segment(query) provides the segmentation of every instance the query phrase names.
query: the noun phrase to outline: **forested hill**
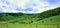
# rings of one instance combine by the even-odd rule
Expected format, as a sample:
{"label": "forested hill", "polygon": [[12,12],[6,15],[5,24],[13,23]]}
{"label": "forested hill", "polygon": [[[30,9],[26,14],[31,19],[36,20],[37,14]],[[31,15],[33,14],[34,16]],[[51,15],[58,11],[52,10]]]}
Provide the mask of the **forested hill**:
{"label": "forested hill", "polygon": [[34,14],[30,14],[18,13],[0,13],[0,21],[6,21],[11,22],[14,23],[12,22],[16,23],[14,22],[26,23],[32,23],[34,19],[34,21],[39,21],[46,18],[57,15],[60,15],[60,7],[50,10],[46,11],[42,13]]}

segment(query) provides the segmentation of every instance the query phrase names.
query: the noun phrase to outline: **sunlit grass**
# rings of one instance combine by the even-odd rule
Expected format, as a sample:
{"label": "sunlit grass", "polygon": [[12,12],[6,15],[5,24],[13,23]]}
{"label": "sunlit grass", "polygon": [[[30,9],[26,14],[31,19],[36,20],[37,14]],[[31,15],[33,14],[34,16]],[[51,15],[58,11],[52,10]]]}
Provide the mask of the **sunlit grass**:
{"label": "sunlit grass", "polygon": [[[60,15],[55,15],[57,16],[54,16],[44,19],[40,21],[37,21],[32,24],[25,24],[13,23],[1,22],[0,23],[0,28],[60,28],[60,20],[59,22]],[[42,22],[43,21],[45,22]]]}
{"label": "sunlit grass", "polygon": [[47,24],[43,25],[39,24],[41,25],[33,24],[14,24],[6,23],[8,24],[2,23],[0,23],[0,28],[60,28],[60,25],[52,24]]}
{"label": "sunlit grass", "polygon": [[52,16],[48,18],[46,18],[42,20],[32,23],[35,24],[60,24],[60,15],[55,15],[57,16]]}

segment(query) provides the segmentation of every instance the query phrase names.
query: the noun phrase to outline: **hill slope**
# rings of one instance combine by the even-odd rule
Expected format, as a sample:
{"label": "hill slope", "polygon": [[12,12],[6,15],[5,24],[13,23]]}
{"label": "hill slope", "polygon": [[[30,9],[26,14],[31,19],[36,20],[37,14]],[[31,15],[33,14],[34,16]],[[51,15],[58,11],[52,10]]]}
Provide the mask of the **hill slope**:
{"label": "hill slope", "polygon": [[36,22],[33,24],[60,24],[60,15],[55,15],[57,16],[52,16],[48,18],[46,18],[42,20]]}
{"label": "hill slope", "polygon": [[59,15],[60,15],[60,7],[50,10],[40,13],[36,14],[30,14],[18,13],[1,13],[0,16],[0,21],[8,22],[11,23],[15,23],[26,24],[30,24],[36,21],[39,21],[52,16]]}
{"label": "hill slope", "polygon": [[0,28],[60,28],[60,8],[56,8],[56,9],[51,10],[43,12],[44,13],[33,14],[29,14],[17,13],[1,13],[0,16]]}

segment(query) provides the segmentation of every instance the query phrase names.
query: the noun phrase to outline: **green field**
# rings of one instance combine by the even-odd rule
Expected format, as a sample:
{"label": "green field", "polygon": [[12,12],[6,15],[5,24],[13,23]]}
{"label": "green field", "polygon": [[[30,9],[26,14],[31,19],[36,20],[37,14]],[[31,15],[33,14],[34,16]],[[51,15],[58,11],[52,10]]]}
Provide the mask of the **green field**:
{"label": "green field", "polygon": [[[40,25],[34,24],[36,25],[32,24],[9,24],[11,23],[6,24],[2,23],[4,24],[0,24],[0,28],[60,28],[60,25],[56,25],[55,23],[55,25],[49,24],[44,25]],[[7,25],[8,25],[8,26],[7,27]]]}
{"label": "green field", "polygon": [[[0,28],[60,28],[60,15],[55,15],[57,16],[54,16],[44,19],[40,21],[37,21],[31,24],[25,24],[13,23],[15,24],[11,23],[1,22],[0,24]],[[44,21],[44,22],[43,23],[43,21]]]}
{"label": "green field", "polygon": [[55,15],[57,16],[54,16],[47,18],[44,19],[36,22],[33,24],[60,24],[60,15]]}
{"label": "green field", "polygon": [[60,28],[60,7],[58,8],[54,8],[56,9],[46,11],[41,13],[35,14],[30,14],[18,13],[0,13],[0,28]]}

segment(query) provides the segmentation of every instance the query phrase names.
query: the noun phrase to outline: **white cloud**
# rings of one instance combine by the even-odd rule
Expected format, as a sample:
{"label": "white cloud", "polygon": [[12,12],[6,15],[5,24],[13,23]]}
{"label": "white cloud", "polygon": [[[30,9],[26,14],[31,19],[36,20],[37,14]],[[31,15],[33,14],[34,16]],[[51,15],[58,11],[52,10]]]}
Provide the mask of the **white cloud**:
{"label": "white cloud", "polygon": [[[13,13],[17,12],[30,13],[39,13],[49,10],[59,7],[60,7],[60,0],[59,1],[57,0],[8,0],[11,4],[10,5],[6,5],[6,3],[1,4],[3,3],[1,1],[0,3],[0,7],[4,5],[5,5],[8,9],[1,7],[3,8],[3,12],[12,12],[10,13],[15,12]],[[19,11],[16,9],[17,7],[23,9],[29,8],[29,7],[34,9],[31,11],[26,12],[24,11]],[[53,3],[51,2],[54,1]],[[9,7],[7,7],[7,6],[8,6]],[[33,11],[34,10],[36,11]]]}

